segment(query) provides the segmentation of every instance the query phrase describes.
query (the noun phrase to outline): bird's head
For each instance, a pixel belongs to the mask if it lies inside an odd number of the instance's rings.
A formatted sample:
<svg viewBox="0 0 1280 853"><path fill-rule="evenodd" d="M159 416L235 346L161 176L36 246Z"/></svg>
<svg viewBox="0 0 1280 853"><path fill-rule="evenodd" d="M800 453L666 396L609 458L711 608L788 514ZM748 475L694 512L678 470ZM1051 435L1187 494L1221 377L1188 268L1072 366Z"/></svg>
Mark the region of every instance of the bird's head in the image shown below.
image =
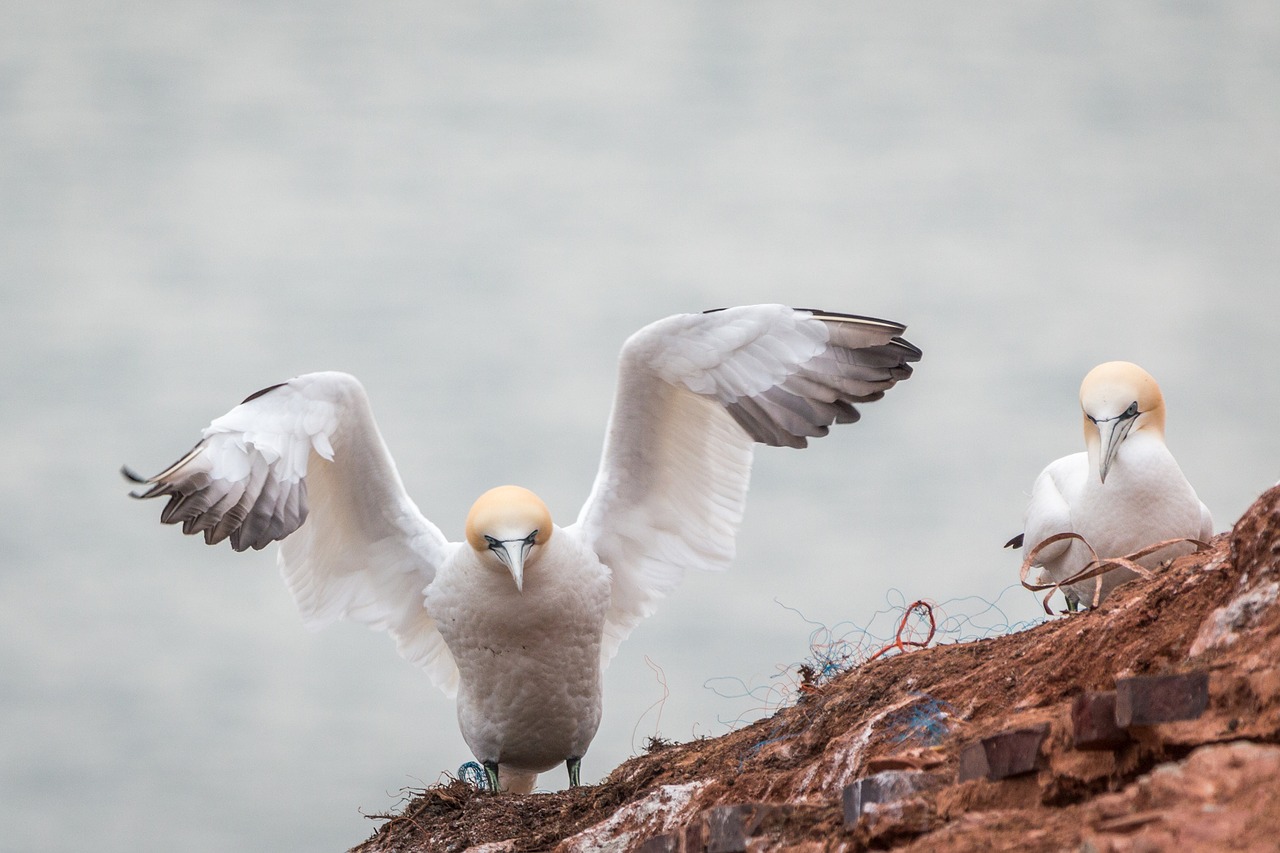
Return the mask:
<svg viewBox="0 0 1280 853"><path fill-rule="evenodd" d="M529 490L515 486L502 486L487 491L478 498L470 509L466 523L466 539L485 565L509 572L518 590L522 592L525 566L532 564L552 534L553 528L550 513L544 502Z"/></svg>
<svg viewBox="0 0 1280 853"><path fill-rule="evenodd" d="M1080 402L1083 414L1083 425L1090 461L1104 483L1122 442L1134 432L1143 431L1163 439L1165 423L1165 408L1162 394L1156 380L1139 366L1128 362L1116 361L1098 365L1085 376L1080 389Z"/></svg>

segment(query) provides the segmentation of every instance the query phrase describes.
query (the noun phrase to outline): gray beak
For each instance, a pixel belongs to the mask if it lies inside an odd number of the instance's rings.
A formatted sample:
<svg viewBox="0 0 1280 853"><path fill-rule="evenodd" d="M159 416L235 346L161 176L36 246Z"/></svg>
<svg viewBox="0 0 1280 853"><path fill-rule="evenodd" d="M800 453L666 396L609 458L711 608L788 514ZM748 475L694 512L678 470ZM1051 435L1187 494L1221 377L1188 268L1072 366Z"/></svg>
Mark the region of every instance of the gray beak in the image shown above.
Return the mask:
<svg viewBox="0 0 1280 853"><path fill-rule="evenodd" d="M502 540L499 547L491 548L509 571L519 592L523 592L523 570L526 557L533 544L527 540Z"/></svg>
<svg viewBox="0 0 1280 853"><path fill-rule="evenodd" d="M1120 445L1124 441L1135 422L1136 416L1121 415L1117 417L1095 422L1100 434L1101 455L1099 471L1101 482L1105 483L1107 475L1115 459Z"/></svg>

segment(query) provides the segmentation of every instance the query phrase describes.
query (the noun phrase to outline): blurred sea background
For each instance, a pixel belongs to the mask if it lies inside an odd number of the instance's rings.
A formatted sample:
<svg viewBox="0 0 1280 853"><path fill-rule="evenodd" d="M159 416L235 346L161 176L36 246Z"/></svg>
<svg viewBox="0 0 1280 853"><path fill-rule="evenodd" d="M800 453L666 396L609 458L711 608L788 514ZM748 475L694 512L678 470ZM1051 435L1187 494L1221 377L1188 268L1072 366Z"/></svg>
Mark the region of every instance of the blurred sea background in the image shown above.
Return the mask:
<svg viewBox="0 0 1280 853"><path fill-rule="evenodd" d="M621 342L641 325L672 313L768 300L903 320L925 355L913 378L805 452L761 449L733 571L692 577L632 636L607 672L604 724L584 763L584 780L598 780L655 734L678 740L721 733L780 702L815 636L853 637L872 624L891 634L895 604L931 598L954 620L952 641L1043 619L1035 596L1016 587L1018 556L999 547L1018 530L1031 483L1047 461L1083 447L1075 392L1090 366L1118 357L1143 364L1164 386L1170 446L1223 531L1279 475L1280 9L1274 2L770 3L88 2L0 4L0 636L0 849L18 851L339 851L363 840L405 789L434 783L469 759L447 699L396 655L389 638L348 625L307 633L267 552L209 548L157 523L159 505L128 501L119 465L154 473L186 451L209 421L258 388L313 369L344 369L362 378L406 485L426 515L456 539L474 496L508 481L538 490L562 524L573 519L595 475Z"/></svg>

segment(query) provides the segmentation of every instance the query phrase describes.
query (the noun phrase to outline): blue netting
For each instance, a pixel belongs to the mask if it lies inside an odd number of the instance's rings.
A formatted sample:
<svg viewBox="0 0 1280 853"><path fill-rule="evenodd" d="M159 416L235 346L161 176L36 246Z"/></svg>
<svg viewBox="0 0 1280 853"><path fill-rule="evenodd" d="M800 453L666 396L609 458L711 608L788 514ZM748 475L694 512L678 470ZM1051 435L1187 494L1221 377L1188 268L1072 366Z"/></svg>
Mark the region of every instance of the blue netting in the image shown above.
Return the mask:
<svg viewBox="0 0 1280 853"><path fill-rule="evenodd" d="M469 761L460 766L457 774L458 778L477 790L488 790L488 778L485 769L478 763L473 761Z"/></svg>
<svg viewBox="0 0 1280 853"><path fill-rule="evenodd" d="M927 644L967 642L1026 630L1044 621L1036 620L1011 623L998 602L1008 593L1022 593L1020 585L1010 585L993 601L975 595L942 602L909 602L901 590L891 589L886 594L886 606L861 625L849 620L829 625L809 619L796 608L777 603L809 625L808 655L802 660L779 666L765 681L728 676L708 679L703 685L723 698L751 702L735 719L717 718L721 724L734 729L821 692L825 684L844 672L877 657L890 656ZM938 735L938 720L946 719L947 709L923 703L911 712L923 715L906 729L927 740ZM925 717L936 721L926 725Z"/></svg>

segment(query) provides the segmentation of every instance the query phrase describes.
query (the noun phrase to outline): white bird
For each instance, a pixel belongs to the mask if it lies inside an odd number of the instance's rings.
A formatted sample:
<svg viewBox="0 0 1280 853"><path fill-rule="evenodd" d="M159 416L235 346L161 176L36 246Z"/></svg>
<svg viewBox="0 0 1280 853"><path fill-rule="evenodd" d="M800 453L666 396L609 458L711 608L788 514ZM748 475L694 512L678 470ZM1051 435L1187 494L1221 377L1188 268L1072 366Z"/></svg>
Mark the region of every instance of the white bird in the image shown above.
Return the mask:
<svg viewBox="0 0 1280 853"><path fill-rule="evenodd" d="M596 481L575 523L556 527L543 501L526 489L505 485L483 493L467 514L464 542L449 542L408 497L374 421L364 389L354 377L336 372L309 373L256 393L205 428L201 442L172 466L145 481L125 468L125 475L150 487L134 497L171 496L160 518L214 544L227 538L237 552L282 540L278 565L307 625L317 628L343 618L391 633L403 658L424 668L437 686L456 699L462 737L487 773L490 789L531 791L537 774L565 762L573 786L600 719L602 670L627 635L680 580L686 569L727 569L744 507L754 442L796 447L860 416L851 403L875 401L910 372L921 351L899 337L905 326L878 319L775 305L756 305L668 317L634 333L622 348L614 403Z"/></svg>
<svg viewBox="0 0 1280 853"><path fill-rule="evenodd" d="M1178 538L1209 539L1214 529L1210 512L1199 499L1165 444L1165 403L1156 379L1134 363L1116 361L1098 365L1085 376L1079 394L1087 450L1055 460L1038 475L1024 519L1024 532L1008 543L1009 548L1021 545L1026 553L1054 534L1072 532L1084 537L1102 559L1126 556L1158 542ZM1087 547L1075 539L1063 539L1042 549L1036 559L1045 580L1058 583L1080 572L1092 559ZM1117 568L1093 578L1062 587L1070 611L1104 598L1118 585L1138 575L1126 568ZM1138 561L1146 569L1192 549L1192 545L1170 545Z"/></svg>

